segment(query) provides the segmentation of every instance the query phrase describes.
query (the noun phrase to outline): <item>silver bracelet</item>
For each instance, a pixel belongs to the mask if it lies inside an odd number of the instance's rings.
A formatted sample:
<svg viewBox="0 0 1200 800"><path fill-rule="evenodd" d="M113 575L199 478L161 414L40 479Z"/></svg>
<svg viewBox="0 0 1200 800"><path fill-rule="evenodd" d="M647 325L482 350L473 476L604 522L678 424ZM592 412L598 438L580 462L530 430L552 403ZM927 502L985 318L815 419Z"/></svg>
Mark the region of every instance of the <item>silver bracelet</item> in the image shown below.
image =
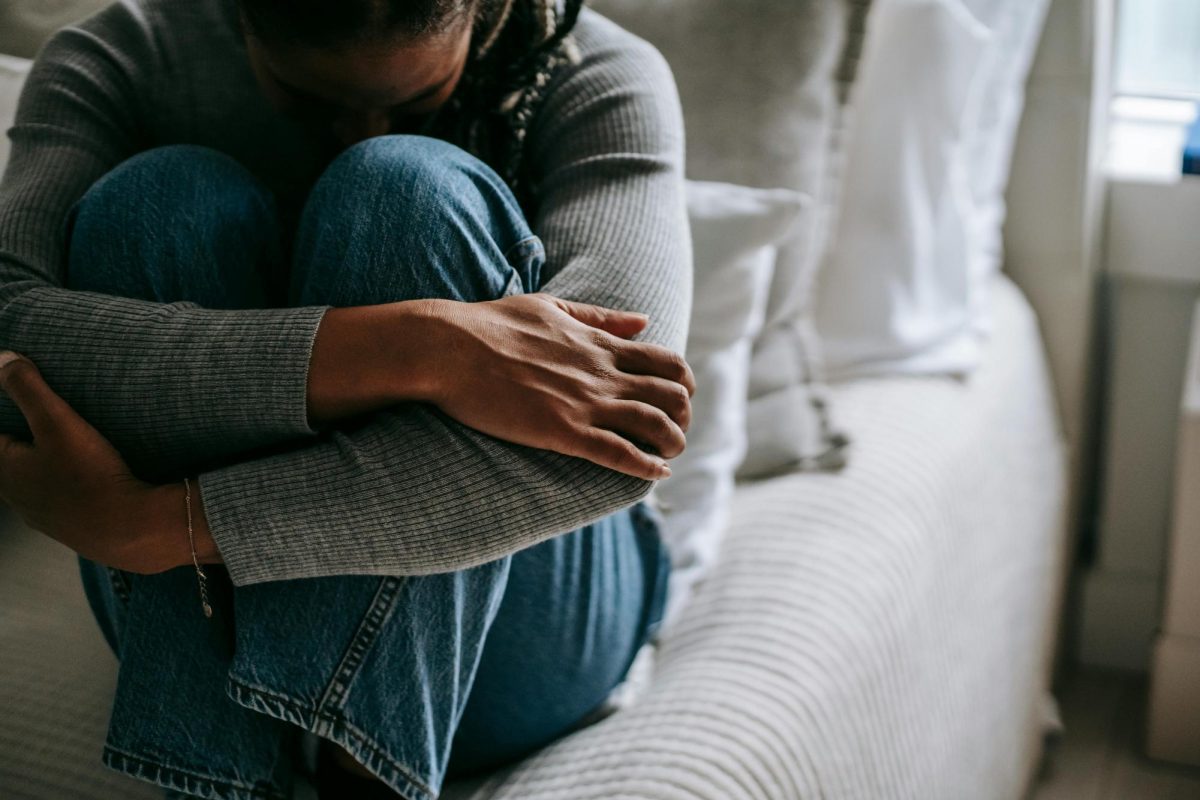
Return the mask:
<svg viewBox="0 0 1200 800"><path fill-rule="evenodd" d="M191 504L190 484L188 479L184 477L185 491L185 501L187 516L187 526L193 564L196 570L202 609L205 617L211 618L214 613L209 602L207 590L207 576L199 564L195 546Z"/></svg>

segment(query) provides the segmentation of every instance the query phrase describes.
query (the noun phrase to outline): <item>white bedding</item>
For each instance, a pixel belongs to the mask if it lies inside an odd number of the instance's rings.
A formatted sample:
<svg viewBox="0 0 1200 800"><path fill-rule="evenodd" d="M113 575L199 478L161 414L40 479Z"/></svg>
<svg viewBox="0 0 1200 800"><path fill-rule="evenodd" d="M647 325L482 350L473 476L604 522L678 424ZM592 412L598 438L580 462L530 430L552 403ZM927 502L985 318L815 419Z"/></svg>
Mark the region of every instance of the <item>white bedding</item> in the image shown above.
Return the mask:
<svg viewBox="0 0 1200 800"><path fill-rule="evenodd" d="M996 329L982 368L966 382L932 378L872 378L835 389L840 414L855 433L855 450L843 474L801 474L740 486L722 560L662 650L651 691L639 704L554 745L477 792L476 797L534 800L871 798L1019 798L1040 744L1039 704L1042 700L1062 548L1063 455L1040 342L1029 306L1011 283L996 287ZM0 795L9 800L131 800L161 796L160 791L103 769L99 760L116 666L84 605L72 556L41 536L0 533Z"/></svg>
<svg viewBox="0 0 1200 800"><path fill-rule="evenodd" d="M979 371L966 381L943 378L866 379L835 388L834 398L856 445L843 474L801 474L740 486L721 561L661 653L651 692L640 704L556 744L479 790L474 797L537 800L679 799L910 798L958 800L1020 797L1041 746L1041 718L1063 547L1064 456L1042 346L1029 304L1013 285L1002 278L995 291L996 328Z"/></svg>

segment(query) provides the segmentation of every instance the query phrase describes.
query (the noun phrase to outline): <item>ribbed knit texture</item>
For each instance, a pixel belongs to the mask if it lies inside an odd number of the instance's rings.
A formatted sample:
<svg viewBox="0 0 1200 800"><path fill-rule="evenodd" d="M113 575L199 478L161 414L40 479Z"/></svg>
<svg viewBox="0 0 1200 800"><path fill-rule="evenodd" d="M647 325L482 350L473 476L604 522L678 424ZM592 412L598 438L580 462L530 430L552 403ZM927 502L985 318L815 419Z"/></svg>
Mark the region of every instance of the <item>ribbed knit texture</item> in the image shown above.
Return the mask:
<svg viewBox="0 0 1200 800"><path fill-rule="evenodd" d="M290 309L208 310L186 302L164 304L66 290L64 221L71 206L96 180L133 153L161 144L190 143L213 147L237 158L280 197L284 206L299 203L329 157L298 126L271 111L250 72L231 0L126 0L51 39L37 59L18 109L10 165L0 186L0 345L35 360L50 384L111 441L141 477L163 481L196 470L207 519L235 584L340 574L420 574L460 569L498 558L599 518L644 497L652 484L571 457L506 443L463 426L427 406L404 406L319 434L307 424L306 383L312 345L327 305ZM653 321L642 338L682 352L691 305L690 245L683 192L683 132L678 98L669 69L653 47L586 9L575 32L583 60L559 75L529 133L527 158L538 200L529 222L548 248L545 290L561 297L647 313ZM11 401L0 396L0 431L28 432Z"/></svg>

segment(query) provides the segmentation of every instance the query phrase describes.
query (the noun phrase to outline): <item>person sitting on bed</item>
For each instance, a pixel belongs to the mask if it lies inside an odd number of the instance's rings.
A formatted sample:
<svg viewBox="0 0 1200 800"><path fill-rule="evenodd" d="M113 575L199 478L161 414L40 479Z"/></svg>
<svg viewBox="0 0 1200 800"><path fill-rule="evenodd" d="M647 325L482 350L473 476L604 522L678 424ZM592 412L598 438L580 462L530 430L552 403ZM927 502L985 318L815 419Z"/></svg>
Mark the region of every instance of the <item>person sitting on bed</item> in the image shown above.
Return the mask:
<svg viewBox="0 0 1200 800"><path fill-rule="evenodd" d="M694 380L682 356L692 291L678 96L666 63L651 46L573 0L123 0L53 37L38 56L21 99L0 198L0 496L32 526L76 550L88 600L121 668L103 760L111 767L183 795L287 798L298 773L312 771L321 796L436 798L446 779L486 772L527 755L589 719L660 623L669 560L644 497L684 446Z"/></svg>

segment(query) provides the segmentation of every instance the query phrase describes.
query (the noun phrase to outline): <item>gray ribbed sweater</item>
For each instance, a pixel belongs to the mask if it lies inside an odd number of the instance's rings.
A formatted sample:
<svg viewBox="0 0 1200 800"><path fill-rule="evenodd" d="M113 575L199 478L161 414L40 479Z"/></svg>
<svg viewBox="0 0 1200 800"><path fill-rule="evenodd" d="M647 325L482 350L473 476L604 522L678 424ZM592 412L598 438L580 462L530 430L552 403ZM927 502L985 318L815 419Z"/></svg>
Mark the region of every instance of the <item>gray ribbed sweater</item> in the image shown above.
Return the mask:
<svg viewBox="0 0 1200 800"><path fill-rule="evenodd" d="M166 481L197 470L207 519L235 584L342 574L420 574L460 569L504 556L613 512L643 497L652 485L575 458L507 443L474 431L425 406L401 405L319 433L307 423L306 384L311 347L326 306L229 311L204 309L189 301L165 304L66 290L63 221L68 209L101 175L140 150L161 144L190 143L214 147L235 157L284 199L301 197L324 165L308 138L262 99L249 69L230 0L125 0L56 35L39 54L18 107L10 165L0 185L0 345L34 359L50 384L115 445L140 476ZM539 202L529 222L548 248L546 291L561 297L647 313L653 321L644 338L682 351L690 308L690 248L684 199L682 122L675 86L664 60L651 46L587 9L575 30L583 59L553 85L526 142ZM28 429L10 400L0 395L0 431L25 435Z"/></svg>

